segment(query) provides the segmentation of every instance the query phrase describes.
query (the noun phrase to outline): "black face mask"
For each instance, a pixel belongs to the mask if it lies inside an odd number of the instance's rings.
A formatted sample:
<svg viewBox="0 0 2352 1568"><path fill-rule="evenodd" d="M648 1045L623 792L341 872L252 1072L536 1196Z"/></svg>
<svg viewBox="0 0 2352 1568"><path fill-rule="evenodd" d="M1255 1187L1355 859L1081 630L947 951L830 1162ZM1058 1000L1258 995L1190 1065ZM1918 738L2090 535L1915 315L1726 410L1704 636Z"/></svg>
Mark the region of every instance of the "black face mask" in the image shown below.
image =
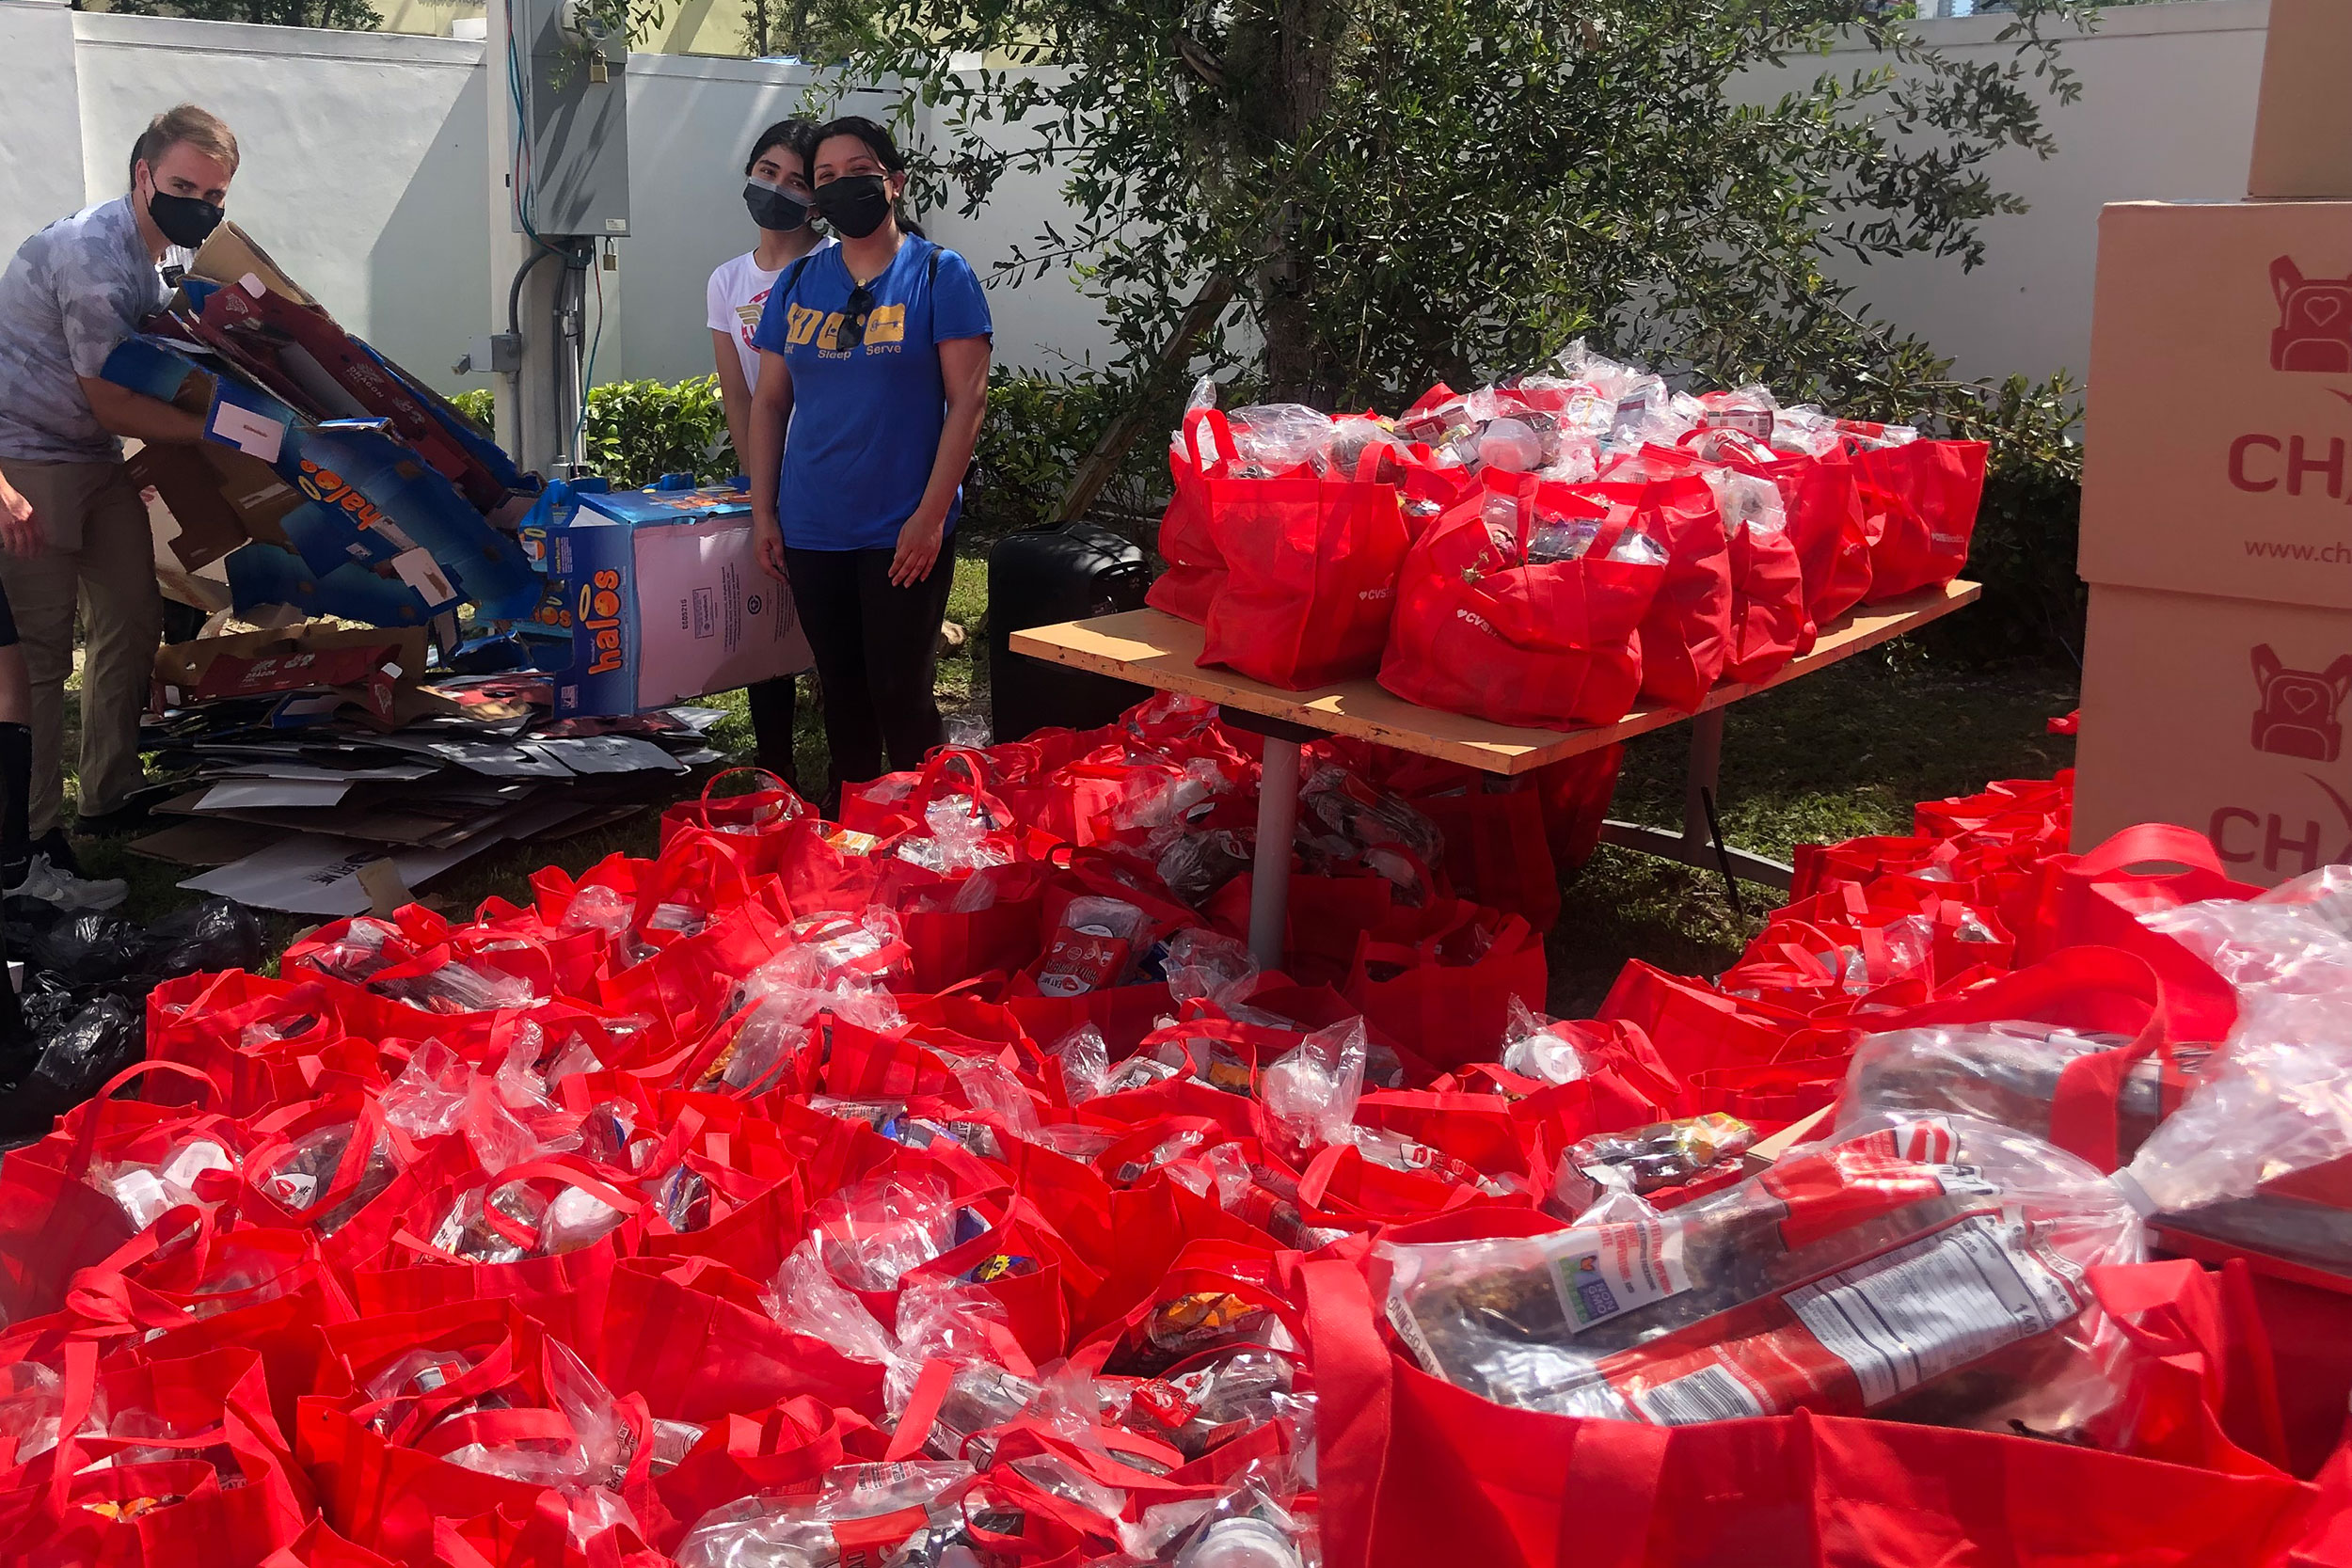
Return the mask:
<svg viewBox="0 0 2352 1568"><path fill-rule="evenodd" d="M873 233L890 216L891 201L885 179L880 175L858 175L840 178L815 189L815 208L837 232L850 239L862 239Z"/></svg>
<svg viewBox="0 0 2352 1568"><path fill-rule="evenodd" d="M148 213L165 238L174 245L193 249L200 246L224 219L223 208L197 198L177 196L155 191L149 199Z"/></svg>
<svg viewBox="0 0 2352 1568"><path fill-rule="evenodd" d="M788 231L800 229L806 223L810 209L809 202L778 187L755 179L749 179L743 190L743 199L754 221L760 229L775 231Z"/></svg>

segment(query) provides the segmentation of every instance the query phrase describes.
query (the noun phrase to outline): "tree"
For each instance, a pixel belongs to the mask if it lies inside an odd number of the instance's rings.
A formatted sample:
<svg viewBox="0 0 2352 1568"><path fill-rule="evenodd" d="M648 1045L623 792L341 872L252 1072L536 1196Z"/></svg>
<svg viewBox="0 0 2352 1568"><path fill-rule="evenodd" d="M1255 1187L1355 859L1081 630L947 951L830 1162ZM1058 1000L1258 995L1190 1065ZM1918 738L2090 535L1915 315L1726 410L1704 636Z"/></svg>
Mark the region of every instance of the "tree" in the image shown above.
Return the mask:
<svg viewBox="0 0 2352 1568"><path fill-rule="evenodd" d="M179 17L255 24L354 30L375 30L382 25L382 16L365 0L115 0L108 8L123 14Z"/></svg>
<svg viewBox="0 0 2352 1568"><path fill-rule="evenodd" d="M1928 47L1899 8L1844 0L903 0L872 19L852 68L904 75L935 111L928 192L977 211L1008 170L1057 168L1079 215L1020 251L1020 277L1081 266L1136 371L1148 361L1200 283L1221 275L1237 284L1236 305L1206 347L1224 363L1253 362L1264 395L1333 406L1396 406L1436 378L1461 383L1541 363L1580 334L1612 352L1727 386L1762 377L1781 392L1898 413L1949 386L1929 349L1864 318L1823 264L1840 252L1867 260L1920 252L1979 260L1981 219L2023 205L1992 187L1984 164L2003 147L2054 150L2040 110L2078 91L2044 28L2088 15L2081 0L2020 0L2002 59L1969 63ZM1849 28L1883 52L1874 69L1817 79L1773 103L1742 102L1741 72L1821 52ZM1039 71L951 71L947 53L980 51Z"/></svg>

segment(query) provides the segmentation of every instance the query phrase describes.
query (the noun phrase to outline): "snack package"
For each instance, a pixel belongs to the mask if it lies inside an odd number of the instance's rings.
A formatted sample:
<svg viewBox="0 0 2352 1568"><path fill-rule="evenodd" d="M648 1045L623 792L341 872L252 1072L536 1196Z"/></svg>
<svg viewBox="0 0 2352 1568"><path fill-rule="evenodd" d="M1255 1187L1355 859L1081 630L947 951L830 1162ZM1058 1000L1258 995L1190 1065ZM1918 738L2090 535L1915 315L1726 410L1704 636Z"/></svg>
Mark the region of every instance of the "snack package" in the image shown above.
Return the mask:
<svg viewBox="0 0 2352 1568"><path fill-rule="evenodd" d="M2324 996L2255 994L2246 997L2230 1042L2173 1115L2150 1134L2115 1182L2160 1227L2287 1258L2337 1275L2352 1275L2352 991Z"/></svg>
<svg viewBox="0 0 2352 1568"><path fill-rule="evenodd" d="M1389 1317L1425 1369L1498 1402L1555 1413L1668 1425L1804 1410L2006 1430L2012 1419L2053 1434L2078 1432L2116 1402L2121 1389L2108 1368L2118 1343L2083 1280L2090 1266L2139 1260L2145 1249L2140 1221L2120 1191L2087 1165L2038 1140L1965 1116L1912 1120L1875 1116L1795 1151L1761 1175L1665 1214L1620 1196L1569 1229L1543 1236L1379 1247L1389 1266Z"/></svg>
<svg viewBox="0 0 2352 1568"><path fill-rule="evenodd" d="M1137 947L1149 931L1150 922L1138 907L1116 898L1089 895L1072 899L1065 910L1034 978L1038 993L1049 996L1073 996L1117 986L1124 981L1135 964Z"/></svg>
<svg viewBox="0 0 2352 1568"><path fill-rule="evenodd" d="M1562 1213L1574 1218L1613 1194L1631 1194L1665 1208L1737 1179L1742 1169L1741 1156L1756 1140L1754 1127L1724 1113L1708 1114L1588 1137L1563 1151L1555 1180L1555 1199Z"/></svg>

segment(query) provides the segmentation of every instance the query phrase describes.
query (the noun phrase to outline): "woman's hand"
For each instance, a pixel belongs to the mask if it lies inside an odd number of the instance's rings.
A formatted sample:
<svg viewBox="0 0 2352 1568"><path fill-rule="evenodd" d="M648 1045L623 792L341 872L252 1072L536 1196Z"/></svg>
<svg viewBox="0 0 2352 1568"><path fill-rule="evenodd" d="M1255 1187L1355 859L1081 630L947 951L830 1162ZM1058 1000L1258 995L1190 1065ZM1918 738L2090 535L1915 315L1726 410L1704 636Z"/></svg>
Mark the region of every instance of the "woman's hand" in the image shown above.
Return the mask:
<svg viewBox="0 0 2352 1568"><path fill-rule="evenodd" d="M11 555L29 557L40 554L45 546L45 538L29 501L6 482L0 478L0 543Z"/></svg>
<svg viewBox="0 0 2352 1568"><path fill-rule="evenodd" d="M780 583L788 584L783 541L779 522L773 518L762 520L755 516L753 527L757 556L762 568Z"/></svg>
<svg viewBox="0 0 2352 1568"><path fill-rule="evenodd" d="M894 586L910 587L926 579L938 561L944 533L945 518L919 512L901 527L888 578Z"/></svg>

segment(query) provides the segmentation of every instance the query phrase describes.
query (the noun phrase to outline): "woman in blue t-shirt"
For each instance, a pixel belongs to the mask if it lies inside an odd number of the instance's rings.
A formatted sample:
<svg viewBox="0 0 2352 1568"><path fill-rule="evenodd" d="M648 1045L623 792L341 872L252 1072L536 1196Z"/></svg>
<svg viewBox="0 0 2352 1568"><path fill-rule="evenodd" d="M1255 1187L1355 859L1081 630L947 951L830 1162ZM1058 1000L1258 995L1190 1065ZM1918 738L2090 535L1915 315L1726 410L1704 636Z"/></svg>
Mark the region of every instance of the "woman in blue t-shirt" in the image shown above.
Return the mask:
<svg viewBox="0 0 2352 1568"><path fill-rule="evenodd" d="M748 467L755 531L766 569L788 584L817 662L831 760L826 815L835 812L842 786L880 775L886 749L891 767L912 769L946 737L934 693L936 645L954 570L948 543L961 510L961 486L985 407L992 324L982 286L963 258L907 231L896 210L906 181L905 161L887 132L869 119L837 119L818 131L810 166L815 206L840 241L791 265L771 292L754 341L763 356L749 427Z"/></svg>

